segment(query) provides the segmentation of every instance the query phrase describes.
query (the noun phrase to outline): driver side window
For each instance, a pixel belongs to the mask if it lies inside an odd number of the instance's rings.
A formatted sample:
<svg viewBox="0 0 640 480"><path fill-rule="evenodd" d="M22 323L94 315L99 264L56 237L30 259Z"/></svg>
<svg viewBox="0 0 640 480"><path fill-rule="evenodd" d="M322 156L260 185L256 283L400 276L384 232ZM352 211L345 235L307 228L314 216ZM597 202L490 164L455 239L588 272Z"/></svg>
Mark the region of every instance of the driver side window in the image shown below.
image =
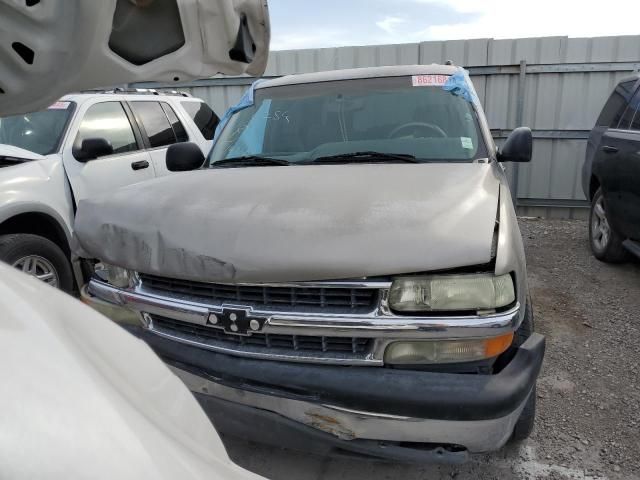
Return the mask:
<svg viewBox="0 0 640 480"><path fill-rule="evenodd" d="M78 134L74 143L79 149L83 140L89 138L103 138L110 142L113 147L114 154L118 154L130 152L138 150L137 142L130 122L120 102L106 102L93 105L87 110L79 128Z"/></svg>

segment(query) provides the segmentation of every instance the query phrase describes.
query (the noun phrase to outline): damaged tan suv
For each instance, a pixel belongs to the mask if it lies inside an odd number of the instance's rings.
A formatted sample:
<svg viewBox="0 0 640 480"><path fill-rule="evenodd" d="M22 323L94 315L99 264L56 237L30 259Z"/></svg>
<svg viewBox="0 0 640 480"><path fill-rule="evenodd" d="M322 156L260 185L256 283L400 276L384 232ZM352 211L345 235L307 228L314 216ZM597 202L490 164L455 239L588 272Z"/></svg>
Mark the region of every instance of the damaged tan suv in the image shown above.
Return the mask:
<svg viewBox="0 0 640 480"><path fill-rule="evenodd" d="M533 332L533 316L528 291L524 250L502 162L531 160L531 131L517 128L500 150L495 146L478 98L464 69L435 65L373 68L292 76L256 83L223 120L208 160L187 144L173 146L166 156L169 170L197 170L124 188L109 196L82 201L77 214L76 231L79 250L85 258L101 259L83 292L84 300L121 321L169 363L205 406L220 431L280 445L323 453L333 450L394 459L463 461L470 454L500 449L509 439L522 440L532 431L535 411L535 384L544 356L544 338Z"/></svg>

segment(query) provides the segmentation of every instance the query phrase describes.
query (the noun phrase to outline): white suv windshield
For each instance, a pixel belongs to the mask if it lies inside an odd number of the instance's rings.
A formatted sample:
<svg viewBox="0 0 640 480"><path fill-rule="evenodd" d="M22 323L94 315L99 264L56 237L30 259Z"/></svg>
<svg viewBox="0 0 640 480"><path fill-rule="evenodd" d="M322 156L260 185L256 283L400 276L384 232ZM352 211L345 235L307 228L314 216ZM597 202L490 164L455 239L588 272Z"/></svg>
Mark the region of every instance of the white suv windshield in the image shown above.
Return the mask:
<svg viewBox="0 0 640 480"><path fill-rule="evenodd" d="M471 103L437 86L413 87L412 77L390 77L327 82L257 89L253 106L235 114L222 132L211 154L212 165L221 160L256 155L285 160L292 163L305 163L316 159L362 152L409 155L421 161L468 161L486 157L486 150L479 131L476 113Z"/></svg>
<svg viewBox="0 0 640 480"><path fill-rule="evenodd" d="M48 155L58 150L62 137L73 109L73 102L58 102L46 110L26 114L0 118L0 144L12 145L41 155Z"/></svg>

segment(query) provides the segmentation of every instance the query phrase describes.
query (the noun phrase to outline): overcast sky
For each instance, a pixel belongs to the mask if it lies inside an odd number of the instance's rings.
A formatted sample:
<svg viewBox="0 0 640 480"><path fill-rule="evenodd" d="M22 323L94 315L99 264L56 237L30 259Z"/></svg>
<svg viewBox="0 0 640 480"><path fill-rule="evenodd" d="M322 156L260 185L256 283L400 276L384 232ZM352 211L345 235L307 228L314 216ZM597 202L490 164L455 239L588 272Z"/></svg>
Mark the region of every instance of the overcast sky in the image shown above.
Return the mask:
<svg viewBox="0 0 640 480"><path fill-rule="evenodd" d="M614 0L607 2L587 0L348 0L269 0L272 23L272 50L398 43L423 41L474 38L514 38L557 35L576 37L640 34L640 0Z"/></svg>

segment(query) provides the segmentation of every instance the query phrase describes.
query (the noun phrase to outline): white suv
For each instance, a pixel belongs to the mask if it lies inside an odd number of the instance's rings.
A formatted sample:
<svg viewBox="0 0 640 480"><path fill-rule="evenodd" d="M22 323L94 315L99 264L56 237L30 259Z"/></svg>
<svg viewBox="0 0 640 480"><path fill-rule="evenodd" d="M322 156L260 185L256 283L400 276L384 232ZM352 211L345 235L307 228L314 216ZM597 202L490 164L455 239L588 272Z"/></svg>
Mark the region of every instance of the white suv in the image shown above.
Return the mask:
<svg viewBox="0 0 640 480"><path fill-rule="evenodd" d="M219 118L203 101L178 92L161 93L151 90L116 90L107 92L97 91L66 96L45 110L0 119L0 259L61 289L70 292L75 288L70 257L70 245L77 202L89 196L110 192L117 188L168 174L164 156L169 145L188 141L197 144L206 155L210 148Z"/></svg>

